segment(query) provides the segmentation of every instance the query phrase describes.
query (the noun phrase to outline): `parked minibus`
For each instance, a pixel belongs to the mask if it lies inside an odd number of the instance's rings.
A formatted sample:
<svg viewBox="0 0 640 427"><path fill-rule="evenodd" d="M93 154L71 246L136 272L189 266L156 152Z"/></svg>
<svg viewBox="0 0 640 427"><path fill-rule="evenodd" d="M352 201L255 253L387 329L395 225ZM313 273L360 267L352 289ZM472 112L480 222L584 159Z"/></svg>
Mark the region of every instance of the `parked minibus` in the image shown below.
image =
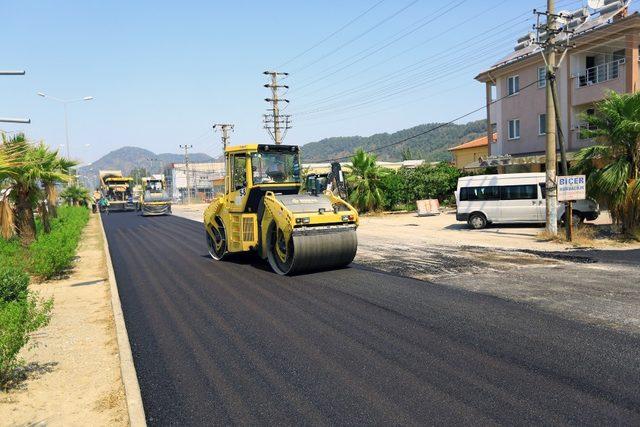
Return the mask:
<svg viewBox="0 0 640 427"><path fill-rule="evenodd" d="M472 229L481 229L492 223L544 223L546 219L545 184L545 173L517 173L513 174L479 175L459 178L455 195L457 208L455 217L459 221L466 221ZM590 199L577 201L574 203L572 219L575 225L587 220L594 220L601 214L598 204ZM565 208L564 203L558 203L558 217L560 221L564 221Z"/></svg>

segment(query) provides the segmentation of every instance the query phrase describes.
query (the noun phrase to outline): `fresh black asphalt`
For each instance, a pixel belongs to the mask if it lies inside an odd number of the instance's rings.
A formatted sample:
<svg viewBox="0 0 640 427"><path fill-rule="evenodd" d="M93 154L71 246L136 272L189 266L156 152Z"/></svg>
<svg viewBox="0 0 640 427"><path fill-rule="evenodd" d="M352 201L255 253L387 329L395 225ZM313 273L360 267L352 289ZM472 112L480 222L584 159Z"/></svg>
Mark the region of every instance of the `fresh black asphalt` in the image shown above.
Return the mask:
<svg viewBox="0 0 640 427"><path fill-rule="evenodd" d="M375 424L379 425L470 424L480 425L503 424L640 424L640 338L573 322L509 301L355 267L285 278L274 274L257 257L244 256L218 263L208 257L201 223L175 217L142 217L131 212L103 216L148 423L154 425L269 424Z"/></svg>

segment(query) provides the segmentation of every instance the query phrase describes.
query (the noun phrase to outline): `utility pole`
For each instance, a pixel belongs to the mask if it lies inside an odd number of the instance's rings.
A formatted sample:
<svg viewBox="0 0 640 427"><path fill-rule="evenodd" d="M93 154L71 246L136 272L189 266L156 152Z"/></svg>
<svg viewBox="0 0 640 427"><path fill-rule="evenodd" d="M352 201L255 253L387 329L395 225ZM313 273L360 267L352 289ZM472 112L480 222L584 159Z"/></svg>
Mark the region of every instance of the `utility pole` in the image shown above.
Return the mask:
<svg viewBox="0 0 640 427"><path fill-rule="evenodd" d="M557 135L556 107L553 97L554 93L553 89L555 81L557 67L556 54L556 37L558 33L555 11L555 0L547 0L547 12L534 11L538 18L538 24L535 28L538 32L537 42L543 49L543 57L545 62L546 72L546 150L546 159L545 165L546 173L546 231L553 235L557 235L557 153L556 149ZM546 16L546 22L543 26L539 24L540 16ZM544 29L544 33L539 32Z"/></svg>
<svg viewBox="0 0 640 427"><path fill-rule="evenodd" d="M264 121L265 127L274 141L276 145L280 145L288 129L290 129L290 115L285 115L281 114L279 104L281 102L289 103L289 99L280 98L278 92L279 88L289 89L288 85L282 85L278 84L278 76L288 76L288 73L284 72L270 71L266 71L262 73L271 77L270 83L265 84L264 87L271 89L271 98L265 98L265 101L272 104L269 114L264 114Z"/></svg>
<svg viewBox="0 0 640 427"><path fill-rule="evenodd" d="M557 234L557 178L556 133L556 112L553 97L552 86L555 79L556 67L556 58L555 45L556 33L555 0L547 0L547 28L549 44L546 50L547 63L546 106L546 227L548 232L554 235Z"/></svg>
<svg viewBox="0 0 640 427"><path fill-rule="evenodd" d="M231 137L227 134L229 130L233 131L234 129L234 125L232 124L218 123L220 124L214 124L213 126L214 132L218 126L221 130L222 134L221 138L223 146L223 152L227 145L228 145L228 141Z"/></svg>
<svg viewBox="0 0 640 427"><path fill-rule="evenodd" d="M21 118L0 118L0 123L13 123L30 124L32 120ZM4 76L8 75L12 76L19 75L25 75L25 70L0 70L0 76Z"/></svg>
<svg viewBox="0 0 640 427"><path fill-rule="evenodd" d="M555 14L555 0L547 0L547 12L533 11L538 17L538 25L535 27L538 31L537 43L543 48L543 56L546 68L546 230L555 236L558 231L557 225L558 221L557 210L558 206L557 193L557 146L560 148L563 175L568 175L568 169L565 142L561 124L556 75L561 63L570 47L570 36L576 31L566 28L560 29L559 20L564 24L577 17L579 19L580 15ZM572 206L571 202L566 202L565 221L567 228L567 239L572 240L572 226L571 222ZM539 22L540 16L546 16L546 24L540 26ZM563 40L559 40L557 36L562 33L566 34ZM559 50L563 50L559 61L556 55ZM540 30L545 30L541 35Z"/></svg>
<svg viewBox="0 0 640 427"><path fill-rule="evenodd" d="M179 148L184 149L185 155L184 153L185 170L187 190L187 204L190 205L191 203L191 189L189 169L189 159L188 150L194 146L192 145L180 145Z"/></svg>

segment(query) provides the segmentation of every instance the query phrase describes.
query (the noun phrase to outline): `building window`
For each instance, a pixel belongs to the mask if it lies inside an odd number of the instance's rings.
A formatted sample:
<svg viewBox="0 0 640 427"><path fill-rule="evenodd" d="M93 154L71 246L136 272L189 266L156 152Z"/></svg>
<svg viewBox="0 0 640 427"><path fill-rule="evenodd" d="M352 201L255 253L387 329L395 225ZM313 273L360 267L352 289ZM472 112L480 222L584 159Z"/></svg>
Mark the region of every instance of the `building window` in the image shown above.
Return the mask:
<svg viewBox="0 0 640 427"><path fill-rule="evenodd" d="M508 95L514 95L519 93L520 89L519 80L519 76L510 76L512 77L508 77Z"/></svg>
<svg viewBox="0 0 640 427"><path fill-rule="evenodd" d="M519 139L520 137L520 120L518 119L508 120L508 139L511 140Z"/></svg>
<svg viewBox="0 0 640 427"><path fill-rule="evenodd" d="M540 114L538 115L539 129L539 135L545 135L546 133L546 125L547 127L546 120L546 114Z"/></svg>
<svg viewBox="0 0 640 427"><path fill-rule="evenodd" d="M544 67L539 67L538 70L538 88L542 88L546 87L546 68Z"/></svg>

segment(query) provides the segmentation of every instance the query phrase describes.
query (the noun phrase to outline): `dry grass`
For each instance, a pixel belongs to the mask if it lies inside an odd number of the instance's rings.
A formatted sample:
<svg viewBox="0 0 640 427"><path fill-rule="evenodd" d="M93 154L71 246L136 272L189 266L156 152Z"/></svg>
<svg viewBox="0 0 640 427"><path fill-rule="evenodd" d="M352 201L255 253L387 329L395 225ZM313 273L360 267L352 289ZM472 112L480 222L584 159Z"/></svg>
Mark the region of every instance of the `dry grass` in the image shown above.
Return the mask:
<svg viewBox="0 0 640 427"><path fill-rule="evenodd" d="M595 246L598 233L596 228L590 225L580 225L582 226L575 227L573 233L573 239L570 243L567 239L566 232L564 228L558 230L558 234L554 235L545 230L537 234L536 238L540 241L551 242L562 244L569 244L580 247L591 247Z"/></svg>

